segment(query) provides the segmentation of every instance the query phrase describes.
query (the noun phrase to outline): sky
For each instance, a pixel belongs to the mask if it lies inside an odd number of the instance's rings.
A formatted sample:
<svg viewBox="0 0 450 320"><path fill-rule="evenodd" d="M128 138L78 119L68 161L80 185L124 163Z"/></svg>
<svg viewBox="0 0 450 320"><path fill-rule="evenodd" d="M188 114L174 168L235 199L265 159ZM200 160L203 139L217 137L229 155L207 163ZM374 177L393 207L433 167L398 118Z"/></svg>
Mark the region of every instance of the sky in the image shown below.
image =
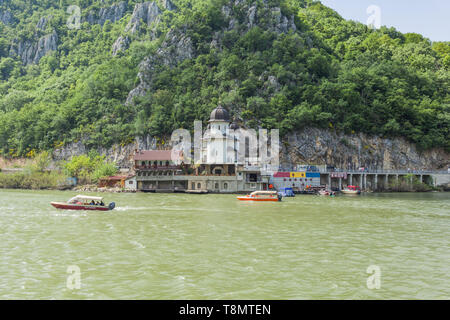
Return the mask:
<svg viewBox="0 0 450 320"><path fill-rule="evenodd" d="M358 21L366 24L369 18L375 26L378 20L382 26L393 27L403 33L413 32L421 34L433 41L450 41L450 0L319 0L325 5L335 10L344 18ZM374 7L372 6L377 6L379 10Z"/></svg>

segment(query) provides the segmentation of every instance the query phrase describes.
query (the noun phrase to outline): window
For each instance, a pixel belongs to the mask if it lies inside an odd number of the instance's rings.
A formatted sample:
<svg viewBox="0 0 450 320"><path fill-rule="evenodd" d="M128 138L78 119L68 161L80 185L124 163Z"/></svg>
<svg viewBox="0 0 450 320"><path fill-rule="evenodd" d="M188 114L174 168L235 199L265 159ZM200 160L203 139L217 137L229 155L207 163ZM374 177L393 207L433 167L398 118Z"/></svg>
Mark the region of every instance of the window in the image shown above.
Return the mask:
<svg viewBox="0 0 450 320"><path fill-rule="evenodd" d="M129 185L132 185L133 183L133 181L129 181Z"/></svg>
<svg viewBox="0 0 450 320"><path fill-rule="evenodd" d="M192 182L191 187L192 190L195 190L195 184L196 183Z"/></svg>
<svg viewBox="0 0 450 320"><path fill-rule="evenodd" d="M228 187L228 184L226 183L224 183L223 187L226 191Z"/></svg>
<svg viewBox="0 0 450 320"><path fill-rule="evenodd" d="M198 183L197 186L198 189L201 189L201 183Z"/></svg>
<svg viewBox="0 0 450 320"><path fill-rule="evenodd" d="M215 189L219 189L219 183L215 183Z"/></svg>
<svg viewBox="0 0 450 320"><path fill-rule="evenodd" d="M244 151L245 153L245 157L248 158L250 154L250 141L249 137L245 137L244 144L245 148L244 146L245 151Z"/></svg>

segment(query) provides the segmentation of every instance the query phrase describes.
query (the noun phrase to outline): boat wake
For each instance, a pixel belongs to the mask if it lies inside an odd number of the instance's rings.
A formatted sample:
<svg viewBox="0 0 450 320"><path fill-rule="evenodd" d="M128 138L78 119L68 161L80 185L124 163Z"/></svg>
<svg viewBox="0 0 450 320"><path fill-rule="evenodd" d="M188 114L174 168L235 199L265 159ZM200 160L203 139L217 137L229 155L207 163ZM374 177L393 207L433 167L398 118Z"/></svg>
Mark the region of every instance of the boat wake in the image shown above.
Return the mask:
<svg viewBox="0 0 450 320"><path fill-rule="evenodd" d="M148 210L148 207L132 207L126 206L124 207L117 207L116 206L115 211L135 211L144 210Z"/></svg>

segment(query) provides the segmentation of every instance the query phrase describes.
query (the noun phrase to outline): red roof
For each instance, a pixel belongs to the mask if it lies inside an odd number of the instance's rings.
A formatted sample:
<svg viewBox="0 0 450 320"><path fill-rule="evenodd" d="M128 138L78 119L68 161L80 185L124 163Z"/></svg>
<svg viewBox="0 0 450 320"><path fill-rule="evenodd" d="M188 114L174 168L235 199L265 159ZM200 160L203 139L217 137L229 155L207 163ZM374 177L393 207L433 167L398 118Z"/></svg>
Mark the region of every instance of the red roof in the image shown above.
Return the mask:
<svg viewBox="0 0 450 320"><path fill-rule="evenodd" d="M172 160L172 156L171 155L172 151L170 150L148 150L144 151L140 150L142 151L137 151L137 152L134 157L134 160L143 161L155 160L159 161L163 161Z"/></svg>

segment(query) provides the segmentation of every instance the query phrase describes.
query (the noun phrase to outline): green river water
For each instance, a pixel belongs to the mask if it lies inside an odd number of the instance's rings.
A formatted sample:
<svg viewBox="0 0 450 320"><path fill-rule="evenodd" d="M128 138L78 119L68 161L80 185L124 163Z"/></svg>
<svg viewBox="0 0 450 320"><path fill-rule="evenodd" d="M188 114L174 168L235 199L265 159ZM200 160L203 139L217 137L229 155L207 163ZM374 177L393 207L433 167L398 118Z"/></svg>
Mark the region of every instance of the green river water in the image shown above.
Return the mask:
<svg viewBox="0 0 450 320"><path fill-rule="evenodd" d="M285 199L280 203L250 203L237 201L234 195L136 194L102 194L107 202L116 201L116 210L109 212L86 212L60 211L50 206L50 201L64 201L77 194L73 192L0 190L0 299L450 299L450 193L369 194L360 196L339 196L335 198L304 195ZM380 289L368 289L368 266L379 266ZM80 289L67 287L69 265L79 267Z"/></svg>

